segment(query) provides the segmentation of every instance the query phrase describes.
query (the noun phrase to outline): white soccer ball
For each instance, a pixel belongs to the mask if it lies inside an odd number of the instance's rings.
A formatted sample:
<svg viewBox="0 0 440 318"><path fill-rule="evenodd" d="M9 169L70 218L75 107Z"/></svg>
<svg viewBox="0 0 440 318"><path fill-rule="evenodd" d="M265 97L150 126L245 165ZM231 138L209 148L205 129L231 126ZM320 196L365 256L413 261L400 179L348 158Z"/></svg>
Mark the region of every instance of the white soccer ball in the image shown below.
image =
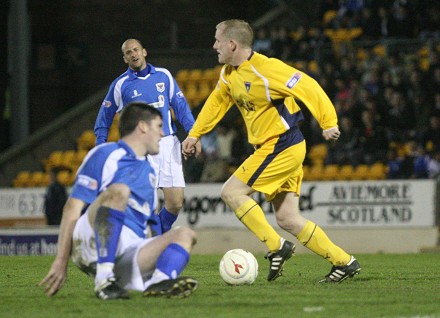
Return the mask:
<svg viewBox="0 0 440 318"><path fill-rule="evenodd" d="M226 252L222 258L219 265L219 270L221 278L229 285L242 285L246 284L249 285L253 283L256 279L258 275L258 263L256 259L253 254L249 252L242 249L233 249Z"/></svg>

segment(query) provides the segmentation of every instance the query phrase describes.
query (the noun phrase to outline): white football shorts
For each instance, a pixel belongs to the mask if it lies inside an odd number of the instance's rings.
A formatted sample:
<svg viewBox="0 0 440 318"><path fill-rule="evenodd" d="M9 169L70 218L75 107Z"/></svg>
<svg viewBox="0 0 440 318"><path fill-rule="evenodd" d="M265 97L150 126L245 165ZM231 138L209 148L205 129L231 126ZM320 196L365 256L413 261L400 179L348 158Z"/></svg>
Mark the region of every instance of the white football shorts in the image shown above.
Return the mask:
<svg viewBox="0 0 440 318"><path fill-rule="evenodd" d="M162 188L185 187L185 183L183 171L182 161L181 144L178 138L174 135L170 135L162 138L159 145L160 147L158 155L150 156L150 161L156 171L157 179L157 188Z"/></svg>
<svg viewBox="0 0 440 318"><path fill-rule="evenodd" d="M129 228L123 225L117 250L114 272L119 286L125 289L139 291L144 291L144 282L150 278L154 269L150 272L142 275L138 266L137 258L140 248L151 242L155 238L140 238ZM72 260L79 268L90 276L94 277L96 270L97 255L94 230L88 221L87 212L78 219L73 234Z"/></svg>

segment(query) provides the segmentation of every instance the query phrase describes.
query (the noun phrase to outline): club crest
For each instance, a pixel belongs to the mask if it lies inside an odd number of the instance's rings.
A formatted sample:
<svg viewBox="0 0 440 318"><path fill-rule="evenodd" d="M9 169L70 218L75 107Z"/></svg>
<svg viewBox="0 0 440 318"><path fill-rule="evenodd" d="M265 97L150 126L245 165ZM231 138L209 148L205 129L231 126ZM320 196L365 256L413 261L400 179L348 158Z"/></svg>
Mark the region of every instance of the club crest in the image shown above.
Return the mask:
<svg viewBox="0 0 440 318"><path fill-rule="evenodd" d="M161 93L165 91L165 83L161 82L162 83L156 83L156 87L157 91Z"/></svg>

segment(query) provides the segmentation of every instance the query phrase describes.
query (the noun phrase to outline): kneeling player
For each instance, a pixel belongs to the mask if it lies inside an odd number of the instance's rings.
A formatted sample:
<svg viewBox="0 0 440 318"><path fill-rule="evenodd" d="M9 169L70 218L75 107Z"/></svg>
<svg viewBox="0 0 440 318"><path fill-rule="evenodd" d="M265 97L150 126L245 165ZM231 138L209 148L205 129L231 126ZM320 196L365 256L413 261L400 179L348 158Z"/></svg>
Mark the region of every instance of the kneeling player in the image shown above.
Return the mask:
<svg viewBox="0 0 440 318"><path fill-rule="evenodd" d="M70 254L78 267L95 278L95 292L97 297L105 300L109 299L128 298L128 290L144 291L144 296L186 297L196 290L198 283L193 279L186 277L178 277L188 262L190 253L195 241L195 233L187 228L175 229L164 235L152 238L146 236L148 224L155 221L154 213L157 203L154 170L146 158L147 154L157 154L159 150L159 142L163 134L161 113L154 108L142 103L133 103L124 107L119 122L119 130L121 138L117 143L109 143L93 148L86 157L78 171L72 192L64 208L58 241L58 252L49 272L39 285L46 285L45 291L48 296L55 295L65 282L68 262ZM86 212L81 216L85 208Z"/></svg>

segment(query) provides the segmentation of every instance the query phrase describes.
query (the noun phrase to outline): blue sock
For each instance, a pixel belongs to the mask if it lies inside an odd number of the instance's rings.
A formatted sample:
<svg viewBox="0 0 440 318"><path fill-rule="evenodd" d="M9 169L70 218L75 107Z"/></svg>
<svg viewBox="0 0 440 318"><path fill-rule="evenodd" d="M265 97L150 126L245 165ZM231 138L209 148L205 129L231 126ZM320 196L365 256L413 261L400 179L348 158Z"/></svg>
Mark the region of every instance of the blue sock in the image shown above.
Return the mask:
<svg viewBox="0 0 440 318"><path fill-rule="evenodd" d="M156 264L156 268L173 279L175 278L183 271L189 260L189 253L180 245L175 243L171 243L161 254L158 258Z"/></svg>
<svg viewBox="0 0 440 318"><path fill-rule="evenodd" d="M125 213L117 210L106 207L102 206L98 208L94 228L95 234L95 238L98 257L98 263L114 263L115 261L117 248L122 227L124 223Z"/></svg>
<svg viewBox="0 0 440 318"><path fill-rule="evenodd" d="M162 232L164 233L170 230L173 224L176 221L177 217L178 216L171 213L164 207L163 207L160 212L160 214L159 214L162 225Z"/></svg>
<svg viewBox="0 0 440 318"><path fill-rule="evenodd" d="M163 234L162 231L161 219L160 219L159 215L153 212L152 211L152 215L151 215L149 220L148 223L150 227L151 232L151 236L155 236Z"/></svg>

